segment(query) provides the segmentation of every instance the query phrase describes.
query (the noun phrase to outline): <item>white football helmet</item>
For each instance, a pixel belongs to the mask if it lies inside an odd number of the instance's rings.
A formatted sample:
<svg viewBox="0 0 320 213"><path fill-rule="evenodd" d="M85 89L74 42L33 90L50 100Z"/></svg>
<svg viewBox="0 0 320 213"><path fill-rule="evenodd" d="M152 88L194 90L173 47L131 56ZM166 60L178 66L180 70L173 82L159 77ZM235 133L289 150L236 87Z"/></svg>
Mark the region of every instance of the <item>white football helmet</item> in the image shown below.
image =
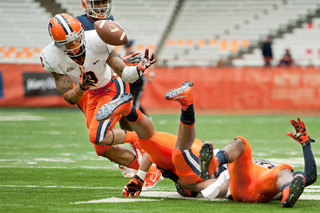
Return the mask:
<svg viewBox="0 0 320 213"><path fill-rule="evenodd" d="M95 19L106 19L111 13L111 7L112 0L81 0L84 11L87 15Z"/></svg>
<svg viewBox="0 0 320 213"><path fill-rule="evenodd" d="M50 21L48 27L49 34L54 41L56 46L61 50L73 57L79 56L85 52L85 46L84 31L82 27L80 22L74 17L70 15L65 13L61 13L54 16ZM77 43L73 41L78 40Z"/></svg>

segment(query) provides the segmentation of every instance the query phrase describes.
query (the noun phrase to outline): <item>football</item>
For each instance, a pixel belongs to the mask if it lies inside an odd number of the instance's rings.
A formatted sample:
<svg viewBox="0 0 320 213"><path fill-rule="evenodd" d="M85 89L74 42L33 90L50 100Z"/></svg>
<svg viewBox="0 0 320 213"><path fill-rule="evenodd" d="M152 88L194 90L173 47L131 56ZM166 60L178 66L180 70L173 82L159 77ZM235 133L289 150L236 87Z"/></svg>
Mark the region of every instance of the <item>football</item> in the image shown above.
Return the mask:
<svg viewBox="0 0 320 213"><path fill-rule="evenodd" d="M113 21L109 20L97 20L99 21L95 21L94 26L97 33L101 39L102 40L106 43L110 45L118 46L126 44L128 41L127 35L126 34L123 28L117 23Z"/></svg>

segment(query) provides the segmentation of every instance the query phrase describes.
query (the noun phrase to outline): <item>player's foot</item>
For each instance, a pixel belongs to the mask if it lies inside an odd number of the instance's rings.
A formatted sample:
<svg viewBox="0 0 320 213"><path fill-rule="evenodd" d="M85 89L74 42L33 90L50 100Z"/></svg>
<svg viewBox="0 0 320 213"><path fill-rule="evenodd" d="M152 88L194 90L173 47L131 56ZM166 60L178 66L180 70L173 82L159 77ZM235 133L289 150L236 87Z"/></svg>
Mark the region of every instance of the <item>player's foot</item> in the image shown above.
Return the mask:
<svg viewBox="0 0 320 213"><path fill-rule="evenodd" d="M193 102L193 82L191 82L185 81L180 88L176 89L173 89L169 91L165 94L165 98L168 100L173 100L178 101L181 105L183 110L185 111L188 107L189 104L190 106Z"/></svg>
<svg viewBox="0 0 320 213"><path fill-rule="evenodd" d="M129 168L125 166L119 165L119 168L122 173L124 177L133 177L136 173L137 172L133 169Z"/></svg>
<svg viewBox="0 0 320 213"><path fill-rule="evenodd" d="M177 193L183 197L195 197L199 194L196 192L192 191L188 189L183 188L176 183L175 184Z"/></svg>
<svg viewBox="0 0 320 213"><path fill-rule="evenodd" d="M156 185L158 182L163 180L162 174L159 169L152 165L152 166L149 170L145 178L145 183L143 188L141 189L145 191L148 190L153 190L153 189Z"/></svg>
<svg viewBox="0 0 320 213"><path fill-rule="evenodd" d="M303 193L305 185L305 179L303 175L302 174L299 174L295 175L291 182L290 186L285 188L282 193L282 207L293 207L294 205L297 201L302 193Z"/></svg>
<svg viewBox="0 0 320 213"><path fill-rule="evenodd" d="M214 156L212 143L208 142L205 142L201 148L199 152L200 168L200 178L206 180L210 178L210 175L209 168L211 169L211 171L214 171L218 165L217 159ZM211 168L210 167L211 166L213 166L213 168ZM214 163L212 164L210 165L210 163Z"/></svg>
<svg viewBox="0 0 320 213"><path fill-rule="evenodd" d="M101 121L120 115L127 115L130 113L132 106L132 95L128 93L124 93L119 96L120 97L110 102L103 105L99 110L96 115L96 119L99 121Z"/></svg>

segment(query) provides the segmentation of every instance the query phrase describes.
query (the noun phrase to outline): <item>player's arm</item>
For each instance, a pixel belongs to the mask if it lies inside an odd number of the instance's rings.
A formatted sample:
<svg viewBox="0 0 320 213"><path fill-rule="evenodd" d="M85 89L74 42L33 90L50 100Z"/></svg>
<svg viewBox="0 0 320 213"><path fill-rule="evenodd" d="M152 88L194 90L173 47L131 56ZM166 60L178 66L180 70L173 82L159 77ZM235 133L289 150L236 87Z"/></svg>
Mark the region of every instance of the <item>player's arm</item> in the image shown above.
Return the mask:
<svg viewBox="0 0 320 213"><path fill-rule="evenodd" d="M126 65L122 59L117 55L115 51L112 51L107 60L107 64L121 77L123 81L130 83L132 83L139 79L143 74L144 71L149 67L157 61L154 57L154 53L149 59L149 51L150 50L146 49L144 58L141 60L137 66L126 66Z"/></svg>
<svg viewBox="0 0 320 213"><path fill-rule="evenodd" d="M53 76L55 80L55 82L57 89L59 92L64 98L66 102L72 105L76 104L80 99L84 93L85 91L81 89L79 85L77 85L74 89L70 78L70 77L66 75L56 73L52 73Z"/></svg>
<svg viewBox="0 0 320 213"><path fill-rule="evenodd" d="M222 172L218 178L209 179L201 182L198 182L194 184L188 184L183 181L174 173L170 170L164 170L160 168L159 169L162 173L163 178L168 178L172 180L177 183L177 184L183 188L188 189L194 192L201 193L202 193L204 197L210 200L212 200L217 197L226 197L226 196L228 192L228 185L229 175L227 170L223 172Z"/></svg>
<svg viewBox="0 0 320 213"><path fill-rule="evenodd" d="M142 186L144 182L145 177L152 164L151 160L150 160L148 152L147 154L146 152L143 156L139 169L136 175L127 183L123 189L122 194L123 197L133 197L134 195L138 198L142 190Z"/></svg>

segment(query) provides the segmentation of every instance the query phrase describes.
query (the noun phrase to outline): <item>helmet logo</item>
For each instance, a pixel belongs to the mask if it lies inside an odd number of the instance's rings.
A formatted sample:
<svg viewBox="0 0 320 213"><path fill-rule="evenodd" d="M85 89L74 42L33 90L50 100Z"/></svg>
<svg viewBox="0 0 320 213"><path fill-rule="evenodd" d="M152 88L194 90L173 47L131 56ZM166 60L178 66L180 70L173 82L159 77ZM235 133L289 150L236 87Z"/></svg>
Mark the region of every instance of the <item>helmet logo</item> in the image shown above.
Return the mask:
<svg viewBox="0 0 320 213"><path fill-rule="evenodd" d="M48 26L48 31L50 36L52 37L52 28L53 26L51 22L50 22Z"/></svg>
<svg viewBox="0 0 320 213"><path fill-rule="evenodd" d="M111 24L109 24L110 30L111 32L115 32L120 31L118 30L120 29L115 26Z"/></svg>

